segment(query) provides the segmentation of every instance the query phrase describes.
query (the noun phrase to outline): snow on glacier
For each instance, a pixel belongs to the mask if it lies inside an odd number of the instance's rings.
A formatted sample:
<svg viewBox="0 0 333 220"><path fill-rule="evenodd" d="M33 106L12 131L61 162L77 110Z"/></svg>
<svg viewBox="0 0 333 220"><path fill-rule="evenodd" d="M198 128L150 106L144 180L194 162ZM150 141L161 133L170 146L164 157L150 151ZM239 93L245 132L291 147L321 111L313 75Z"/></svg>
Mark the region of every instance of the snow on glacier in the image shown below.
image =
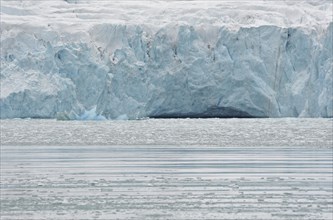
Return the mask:
<svg viewBox="0 0 333 220"><path fill-rule="evenodd" d="M325 0L297 1L245 1L240 4L235 1L93 1L88 0L26 1L15 1L3 0L1 6L1 95L0 100L1 118L30 117L35 118L86 119L133 119L147 117L333 117L333 73L333 42L332 2Z"/></svg>

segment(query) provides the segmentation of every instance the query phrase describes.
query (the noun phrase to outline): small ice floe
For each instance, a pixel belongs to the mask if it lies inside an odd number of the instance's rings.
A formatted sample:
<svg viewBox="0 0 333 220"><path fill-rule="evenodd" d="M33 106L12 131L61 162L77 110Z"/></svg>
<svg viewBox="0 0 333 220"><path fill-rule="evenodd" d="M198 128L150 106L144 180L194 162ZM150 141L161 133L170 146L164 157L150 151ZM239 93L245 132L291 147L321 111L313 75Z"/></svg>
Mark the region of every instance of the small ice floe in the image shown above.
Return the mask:
<svg viewBox="0 0 333 220"><path fill-rule="evenodd" d="M89 110L86 110L82 115L78 117L78 120L105 120L107 119L103 116L96 113L96 106L95 106Z"/></svg>
<svg viewBox="0 0 333 220"><path fill-rule="evenodd" d="M86 110L81 114L80 115L73 111L70 111L68 114L65 110L65 112L58 112L56 117L58 121L59 120L106 120L106 118L105 117L101 115L96 113L96 105L89 110Z"/></svg>

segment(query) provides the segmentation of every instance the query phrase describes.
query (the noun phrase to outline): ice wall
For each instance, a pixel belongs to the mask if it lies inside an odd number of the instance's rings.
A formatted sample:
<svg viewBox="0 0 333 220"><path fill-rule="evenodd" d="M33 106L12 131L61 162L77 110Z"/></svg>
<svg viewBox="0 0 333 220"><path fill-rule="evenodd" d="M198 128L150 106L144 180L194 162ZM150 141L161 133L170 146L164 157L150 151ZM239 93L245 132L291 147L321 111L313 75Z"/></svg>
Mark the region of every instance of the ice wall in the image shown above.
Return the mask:
<svg viewBox="0 0 333 220"><path fill-rule="evenodd" d="M198 23L171 22L161 26L118 22L92 22L80 25L76 22L69 23L53 22L42 23L22 22L21 17L28 16L31 11L16 9L10 4L1 8L5 18L1 23L1 96L0 100L1 118L29 117L34 118L87 119L86 115L89 111L88 118L133 119L148 117L333 117L333 73L332 37L333 29L333 21L322 24L301 25L262 24L255 21L250 25L241 25L237 28L229 24L213 25L206 21ZM83 10L90 3L79 4L75 0L75 10ZM91 110L97 109L93 115Z"/></svg>

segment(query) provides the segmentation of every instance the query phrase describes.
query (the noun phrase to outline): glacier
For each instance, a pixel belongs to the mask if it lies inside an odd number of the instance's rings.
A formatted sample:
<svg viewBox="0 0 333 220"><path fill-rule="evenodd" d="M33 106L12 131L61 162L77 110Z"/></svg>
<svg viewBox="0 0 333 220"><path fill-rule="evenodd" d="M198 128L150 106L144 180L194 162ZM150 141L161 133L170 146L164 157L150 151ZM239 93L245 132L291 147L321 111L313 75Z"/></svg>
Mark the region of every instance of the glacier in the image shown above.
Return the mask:
<svg viewBox="0 0 333 220"><path fill-rule="evenodd" d="M219 117L333 117L333 39L332 2L324 0L294 1L245 1L241 4L230 1L94 1L90 0L20 1L3 0L1 6L1 93L0 100L1 118L56 118L64 120L73 119L99 119L179 118L196 117L200 118Z"/></svg>

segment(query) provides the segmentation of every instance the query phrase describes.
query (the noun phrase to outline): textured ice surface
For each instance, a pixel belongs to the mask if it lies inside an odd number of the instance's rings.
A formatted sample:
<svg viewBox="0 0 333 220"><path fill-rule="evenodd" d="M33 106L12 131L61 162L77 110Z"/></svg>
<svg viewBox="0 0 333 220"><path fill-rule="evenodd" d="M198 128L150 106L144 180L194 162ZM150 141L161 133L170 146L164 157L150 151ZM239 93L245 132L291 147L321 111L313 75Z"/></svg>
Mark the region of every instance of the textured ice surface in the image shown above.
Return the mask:
<svg viewBox="0 0 333 220"><path fill-rule="evenodd" d="M332 2L328 0L294 1L204 1L106 1L74 0L68 1L57 0L53 1L1 1L1 95L0 100L1 118L29 117L38 118L82 119L82 114L96 107L95 118L128 119L148 117L333 117L332 81L333 75L333 44Z"/></svg>

